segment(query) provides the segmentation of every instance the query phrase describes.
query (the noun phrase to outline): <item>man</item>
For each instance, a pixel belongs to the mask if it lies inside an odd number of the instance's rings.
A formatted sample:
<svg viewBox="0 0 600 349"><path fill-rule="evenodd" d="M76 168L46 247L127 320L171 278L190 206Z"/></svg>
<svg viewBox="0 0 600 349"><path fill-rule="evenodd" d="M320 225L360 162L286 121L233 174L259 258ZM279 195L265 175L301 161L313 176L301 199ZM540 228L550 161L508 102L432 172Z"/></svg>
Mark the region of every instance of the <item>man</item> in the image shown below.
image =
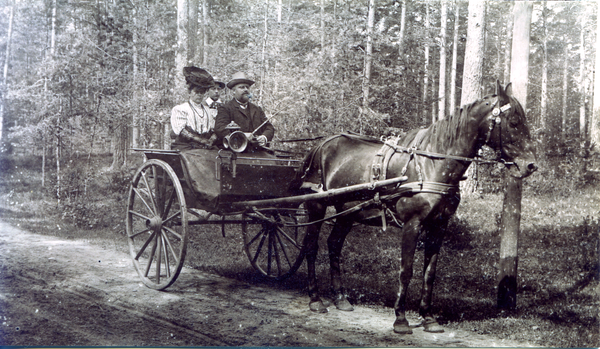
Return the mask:
<svg viewBox="0 0 600 349"><path fill-rule="evenodd" d="M213 78L206 70L192 66L183 68L183 73L185 77L189 94L189 98L188 102L175 106L172 110L171 115L172 137L175 138L171 145L172 149L186 150L202 148L207 149L211 148L217 137L214 133L214 125L216 114L215 103L219 98L220 89L224 87L224 83L216 81Z"/></svg>
<svg viewBox="0 0 600 349"><path fill-rule="evenodd" d="M255 82L247 78L243 72L234 73L231 80L227 83L227 87L233 92L233 99L222 106L218 108L218 113L215 122L215 132L221 145L222 139L229 134L229 130L225 128L233 121L241 128L240 131L247 133L256 131L254 134L259 145L266 146L267 142L272 140L274 135L274 126L269 122L264 123L267 119L263 110L250 102L251 94L249 89ZM259 130L255 130L260 126Z"/></svg>

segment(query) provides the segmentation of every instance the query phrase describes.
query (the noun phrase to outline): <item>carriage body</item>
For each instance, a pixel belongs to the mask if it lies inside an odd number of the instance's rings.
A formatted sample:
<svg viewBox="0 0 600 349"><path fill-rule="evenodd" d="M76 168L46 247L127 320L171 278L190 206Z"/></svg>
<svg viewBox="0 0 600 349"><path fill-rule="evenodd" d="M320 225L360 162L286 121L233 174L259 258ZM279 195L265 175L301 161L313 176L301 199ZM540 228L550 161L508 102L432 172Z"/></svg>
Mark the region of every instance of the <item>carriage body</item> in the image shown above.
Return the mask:
<svg viewBox="0 0 600 349"><path fill-rule="evenodd" d="M165 162L174 170L183 188L187 207L201 209L216 214L225 215L240 211L231 204L251 200L264 200L292 196L298 193L293 187L294 180L298 169L303 161L287 157L275 156L267 152L243 153L237 153L225 150L201 150L183 153L176 150L149 150L143 150L147 159L157 159Z"/></svg>

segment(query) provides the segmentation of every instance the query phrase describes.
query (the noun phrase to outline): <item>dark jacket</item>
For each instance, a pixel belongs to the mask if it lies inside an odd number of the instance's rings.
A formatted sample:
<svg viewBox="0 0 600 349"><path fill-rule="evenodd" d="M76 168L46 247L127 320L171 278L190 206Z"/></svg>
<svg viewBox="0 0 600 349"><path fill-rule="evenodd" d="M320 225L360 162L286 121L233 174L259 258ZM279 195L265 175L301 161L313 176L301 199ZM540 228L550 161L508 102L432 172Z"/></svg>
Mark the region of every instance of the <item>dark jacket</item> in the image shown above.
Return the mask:
<svg viewBox="0 0 600 349"><path fill-rule="evenodd" d="M241 132L252 132L266 120L265 112L259 107L249 102L247 109L242 109L235 99L232 100L219 107L215 122L215 131L220 141L224 137L229 134L229 130L224 129L232 120L241 127ZM265 135L270 142L274 136L274 126L269 122L268 122L255 133L256 136Z"/></svg>

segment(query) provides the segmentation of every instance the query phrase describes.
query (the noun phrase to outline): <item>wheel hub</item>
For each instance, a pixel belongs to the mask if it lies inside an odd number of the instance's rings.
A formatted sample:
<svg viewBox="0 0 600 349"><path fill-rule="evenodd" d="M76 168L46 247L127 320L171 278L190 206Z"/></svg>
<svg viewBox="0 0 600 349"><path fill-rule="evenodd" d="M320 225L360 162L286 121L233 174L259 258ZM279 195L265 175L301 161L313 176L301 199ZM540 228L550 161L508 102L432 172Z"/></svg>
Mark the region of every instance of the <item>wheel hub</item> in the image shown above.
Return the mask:
<svg viewBox="0 0 600 349"><path fill-rule="evenodd" d="M146 221L146 226L151 229L155 231L157 231L161 229L162 225L163 222L161 217L157 216L154 216Z"/></svg>

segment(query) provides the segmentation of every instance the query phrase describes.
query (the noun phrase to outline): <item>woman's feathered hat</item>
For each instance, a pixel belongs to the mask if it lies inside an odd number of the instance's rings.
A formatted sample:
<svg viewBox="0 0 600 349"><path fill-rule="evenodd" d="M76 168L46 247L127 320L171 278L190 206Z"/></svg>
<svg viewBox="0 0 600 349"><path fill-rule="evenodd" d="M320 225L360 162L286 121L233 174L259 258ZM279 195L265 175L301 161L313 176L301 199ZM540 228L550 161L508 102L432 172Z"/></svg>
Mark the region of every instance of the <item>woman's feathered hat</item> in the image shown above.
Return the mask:
<svg viewBox="0 0 600 349"><path fill-rule="evenodd" d="M188 84L204 88L209 88L213 86L217 85L221 88L225 87L224 83L219 81L215 81L211 74L204 69L193 66L183 67L183 74Z"/></svg>

